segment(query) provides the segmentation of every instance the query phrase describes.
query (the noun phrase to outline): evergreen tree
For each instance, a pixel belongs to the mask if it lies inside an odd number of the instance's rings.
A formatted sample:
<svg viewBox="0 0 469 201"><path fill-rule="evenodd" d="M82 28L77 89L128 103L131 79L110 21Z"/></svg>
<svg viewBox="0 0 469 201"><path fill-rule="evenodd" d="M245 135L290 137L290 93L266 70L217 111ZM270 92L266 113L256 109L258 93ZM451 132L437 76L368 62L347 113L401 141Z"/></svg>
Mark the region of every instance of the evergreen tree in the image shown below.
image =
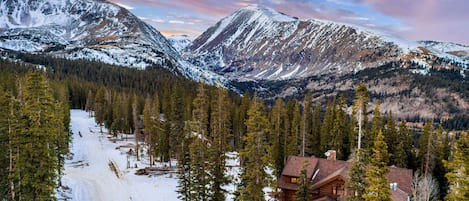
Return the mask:
<svg viewBox="0 0 469 201"><path fill-rule="evenodd" d="M291 119L289 126L290 130L289 129L290 132L287 138L286 151L285 157L286 156L287 157L291 155L299 155L300 151L299 147L300 143L299 139L300 135L300 129L301 115L298 101L296 100L292 100L287 103L288 113L289 119Z"/></svg>
<svg viewBox="0 0 469 201"><path fill-rule="evenodd" d="M310 155L311 155L311 145L308 143L312 141L309 139L312 134L312 124L311 126L312 118L312 95L310 91L307 91L306 95L303 101L304 105L303 114L302 113L301 132L301 156Z"/></svg>
<svg viewBox="0 0 469 201"><path fill-rule="evenodd" d="M298 181L299 186L298 187L295 194L296 200L297 201L307 201L311 200L310 187L311 189L310 179L307 175L307 169L309 165L308 161L305 160L302 165L302 167Z"/></svg>
<svg viewBox="0 0 469 201"><path fill-rule="evenodd" d="M13 120L11 115L12 113L11 109L13 101L12 95L8 92L0 90L0 171L0 198L6 198L11 196L9 178L10 159L10 154L12 150L10 148L10 142L11 124Z"/></svg>
<svg viewBox="0 0 469 201"><path fill-rule="evenodd" d="M268 175L265 171L265 169L268 165L268 150L267 137L270 131L269 130L268 120L265 114L264 104L258 100L256 95L254 95L252 104L248 112L248 118L246 121L247 134L244 138L245 146L241 151L240 154L244 159L241 175L241 183L238 185L235 200L240 201L261 201L265 200L263 190L267 185L269 181Z"/></svg>
<svg viewBox="0 0 469 201"><path fill-rule="evenodd" d="M373 112L372 122L371 129L367 134L368 135L364 136L365 140L364 141L364 148L365 148L369 151L367 152L371 152L372 147L376 137L379 131L381 131L383 127L383 121L381 117L381 114L379 109L380 103L381 102L377 101L374 109Z"/></svg>
<svg viewBox="0 0 469 201"><path fill-rule="evenodd" d="M395 143L394 144L398 143L395 145L393 157L394 165L398 167L405 168L411 168L413 167L412 163L413 163L415 159L413 150L414 150L413 146L413 142L408 129L405 123L406 122L401 122L399 126L399 129L397 133L397 138Z"/></svg>
<svg viewBox="0 0 469 201"><path fill-rule="evenodd" d="M466 133L462 133L459 138L454 144L451 157L449 161L444 161L444 165L448 172L446 175L449 183L449 188L448 193L444 199L448 201L452 201L467 200L469 197L469 129Z"/></svg>
<svg viewBox="0 0 469 201"><path fill-rule="evenodd" d="M209 148L209 161L212 162L210 166L208 171L211 176L210 189L212 191L212 195L211 200L218 201L225 201L225 191L222 187L228 183L228 179L225 174L226 156L225 154L227 150L227 138L231 135L230 124L230 103L228 97L228 92L223 89L217 89L214 96L212 103L211 112L211 118L210 125L212 138L211 142L211 146Z"/></svg>
<svg viewBox="0 0 469 201"><path fill-rule="evenodd" d="M90 90L89 90L86 100L85 111L87 111L88 112L90 117L94 116L92 115L94 110L95 110L94 105L94 99L95 101L94 93Z"/></svg>
<svg viewBox="0 0 469 201"><path fill-rule="evenodd" d="M193 135L193 142L189 145L190 155L190 177L191 183L189 189L189 200L209 200L213 195L212 189L209 189L210 182L212 178L209 171L210 164L214 162L209 160L209 155L208 151L210 142L208 129L209 121L209 100L206 89L206 86L202 83L197 90L197 95L193 102L194 108L192 112L192 121L189 122L190 128L190 134Z"/></svg>
<svg viewBox="0 0 469 201"><path fill-rule="evenodd" d="M271 141L272 147L271 153L272 159L274 166L274 173L277 179L281 176L287 158L284 154L285 139L284 134L284 123L285 105L282 98L277 98L275 103L271 110L270 115L270 122L272 126L272 137Z"/></svg>
<svg viewBox="0 0 469 201"><path fill-rule="evenodd" d="M443 200L446 195L448 190L448 181L445 175L447 173L447 169L444 166L444 165L443 161L447 161L449 158L450 153L451 149L449 139L449 133L444 131L442 127L440 126L439 126L436 131L435 136L436 136L435 159L435 164L433 169L432 174L438 183L439 191L439 198Z"/></svg>
<svg viewBox="0 0 469 201"><path fill-rule="evenodd" d="M388 158L387 146L384 140L384 137L381 131L379 131L375 139L372 151L373 152L369 168L366 172L366 176L367 186L365 190L365 194L362 195L362 198L366 201L391 201L390 187L389 183L387 179L387 174L389 173L389 169L387 168Z"/></svg>
<svg viewBox="0 0 469 201"><path fill-rule="evenodd" d="M364 162L363 150L361 149L357 149L352 155L351 164L348 175L350 179L346 181L346 186L349 191L353 193L347 197L347 201L361 201L363 200L362 196L365 194L365 190L366 184L364 180L365 176L366 169L366 165Z"/></svg>
<svg viewBox="0 0 469 201"><path fill-rule="evenodd" d="M404 145L404 142L400 142L398 138L398 133L395 122L392 115L391 111L388 116L386 125L385 130L385 141L388 146L388 152L390 155L389 165L395 165L399 167L405 167L405 163L401 163L404 162L406 157L404 154L401 154L406 150L400 150L396 149L400 146L402 147L399 147L403 149L407 147L401 146L400 144ZM396 164L399 162L400 160L400 164ZM405 141L405 139L402 140ZM400 153L397 152L402 152Z"/></svg>
<svg viewBox="0 0 469 201"><path fill-rule="evenodd" d="M346 105L345 98L344 96L340 96L336 106L335 105L333 127L331 134L331 147L332 149L337 151L337 157L342 159L346 159L348 155L349 151L348 146L346 145L348 142L348 130L349 126L347 123Z"/></svg>
<svg viewBox="0 0 469 201"><path fill-rule="evenodd" d="M105 88L104 87L100 87L102 88L99 88L94 97L95 98L94 102L95 116L96 123L100 126L100 130L102 133L102 126L104 125L106 108L106 102L105 98L106 94L107 93Z"/></svg>
<svg viewBox="0 0 469 201"><path fill-rule="evenodd" d="M24 200L56 200L53 189L56 185L58 163L56 143L58 138L58 134L61 127L55 127L63 121L55 112L57 104L53 98L51 89L45 75L40 72L31 72L27 74L20 96L19 120L18 125L20 125L18 132L11 134L12 147L11 149L16 151L12 158L14 162L10 178L15 178L16 181L14 186L17 196L13 199Z"/></svg>
<svg viewBox="0 0 469 201"><path fill-rule="evenodd" d="M434 155L433 153L434 149L433 144L434 146L434 136L432 122L430 121L425 124L421 135L419 141L419 147L418 158L420 162L420 169L421 173L425 175L430 174L432 173Z"/></svg>
<svg viewBox="0 0 469 201"><path fill-rule="evenodd" d="M321 127L320 141L321 147L321 153L323 153L330 149L334 149L333 145L334 141L333 137L334 135L334 129L335 109L335 97L334 100L327 103L326 110L324 117L323 123Z"/></svg>
<svg viewBox="0 0 469 201"><path fill-rule="evenodd" d="M352 147L351 148L352 150L356 148L360 149L362 146L362 139L363 135L367 135L365 131L367 127L368 118L367 117L367 110L369 99L369 93L365 84L361 84L356 88L355 93L355 98L353 108L352 116L354 124L352 124L353 128L353 131L355 131L358 126L357 132L352 132L350 133L353 134L350 138L351 142L355 142L355 139L357 139L357 147L354 147L355 143L351 143ZM359 135L354 135L357 134Z"/></svg>
<svg viewBox="0 0 469 201"><path fill-rule="evenodd" d="M311 151L312 155L319 156L322 154L321 151L320 147L321 147L320 135L321 127L321 106L319 100L316 102L316 106L314 107L312 121L312 132L309 142L310 140L309 144L311 144Z"/></svg>

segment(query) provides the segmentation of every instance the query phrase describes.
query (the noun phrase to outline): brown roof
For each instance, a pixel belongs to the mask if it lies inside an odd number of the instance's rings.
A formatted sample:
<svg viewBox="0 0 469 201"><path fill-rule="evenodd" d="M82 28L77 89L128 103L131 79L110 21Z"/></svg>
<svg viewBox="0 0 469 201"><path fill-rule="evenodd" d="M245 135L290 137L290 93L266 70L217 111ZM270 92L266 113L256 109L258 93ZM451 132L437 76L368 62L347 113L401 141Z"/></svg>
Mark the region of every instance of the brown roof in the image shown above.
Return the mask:
<svg viewBox="0 0 469 201"><path fill-rule="evenodd" d="M310 157L289 156L286 164L283 170L282 175L294 177L299 177L300 175L301 169L304 161L308 161L307 174L308 178L311 178L314 171L318 162L318 158Z"/></svg>
<svg viewBox="0 0 469 201"><path fill-rule="evenodd" d="M289 156L287 162L281 176L299 177L303 161L308 161L309 165L308 166L307 173L308 177L313 179L311 183L314 188L320 187L324 184L326 184L333 180L340 177L344 179L348 179L348 170L349 162L337 160L329 160L313 157L309 157ZM388 167L390 171L388 175L388 179L389 183L397 183L397 191L392 191L393 199L396 200L400 200L411 194L412 170L392 166ZM291 189L297 186L281 180L279 183L279 188Z"/></svg>
<svg viewBox="0 0 469 201"><path fill-rule="evenodd" d="M412 181L413 173L411 169L400 168L394 167L396 166L392 166L388 168L390 171L388 175L388 181L391 183L397 183L397 187L406 193L410 195L412 191Z"/></svg>
<svg viewBox="0 0 469 201"><path fill-rule="evenodd" d="M323 178L320 180L316 182L313 182L312 188L313 190L318 188L328 183L337 179L337 178L341 178L345 181L347 177L348 166L344 166L343 167L338 170L337 170L333 173L329 175L325 178Z"/></svg>
<svg viewBox="0 0 469 201"><path fill-rule="evenodd" d="M323 180L336 172L341 169L348 166L348 162L344 161L336 160L329 160L318 158L318 163L317 168L318 172L316 176L313 180L312 182L313 184Z"/></svg>

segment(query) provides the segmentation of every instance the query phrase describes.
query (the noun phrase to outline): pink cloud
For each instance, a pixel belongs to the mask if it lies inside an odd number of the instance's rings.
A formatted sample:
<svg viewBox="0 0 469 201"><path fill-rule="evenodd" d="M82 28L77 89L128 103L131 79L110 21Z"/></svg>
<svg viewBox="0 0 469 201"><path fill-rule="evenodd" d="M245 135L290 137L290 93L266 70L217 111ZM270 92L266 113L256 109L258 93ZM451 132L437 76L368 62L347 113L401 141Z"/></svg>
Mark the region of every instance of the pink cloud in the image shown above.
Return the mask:
<svg viewBox="0 0 469 201"><path fill-rule="evenodd" d="M444 41L450 41L469 44L469 2L465 0L447 0L443 1L439 0L421 0L417 1L399 0L388 1L374 0L361 0L366 4L370 5L375 9L386 15L396 17L400 19L412 28L408 30L400 31L402 35L414 40L419 40L428 39Z"/></svg>

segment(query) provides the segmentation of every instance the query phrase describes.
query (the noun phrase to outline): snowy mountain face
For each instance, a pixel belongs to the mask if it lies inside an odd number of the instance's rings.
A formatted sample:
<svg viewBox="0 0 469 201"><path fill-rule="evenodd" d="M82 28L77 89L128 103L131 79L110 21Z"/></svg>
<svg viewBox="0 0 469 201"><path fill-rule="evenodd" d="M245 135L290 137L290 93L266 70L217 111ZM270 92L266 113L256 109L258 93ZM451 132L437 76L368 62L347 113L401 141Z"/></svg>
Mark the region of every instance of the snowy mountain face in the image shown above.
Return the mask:
<svg viewBox="0 0 469 201"><path fill-rule="evenodd" d="M436 52L442 52L453 55L459 57L463 59L469 60L469 46L467 46L450 42L446 42L428 41L419 41L420 44L426 48Z"/></svg>
<svg viewBox="0 0 469 201"><path fill-rule="evenodd" d="M183 56L192 63L202 68L209 69L225 76L238 88L255 91L262 97L273 100L277 97L302 97L307 89L312 91L316 98L330 97L339 94L350 94L359 83L366 83L369 87L372 97L378 97L381 102L381 111L392 111L395 117L404 118L419 116L424 118L449 117L460 112L469 112L469 93L456 90L450 86L467 82L469 61L464 55L467 47L455 44L432 42L412 42L384 33L357 26L334 22L313 19L303 20L283 14L272 9L256 5L252 5L240 9L220 21L197 38L183 52ZM442 79L451 83L443 84Z"/></svg>
<svg viewBox="0 0 469 201"><path fill-rule="evenodd" d="M185 50L184 54L189 61L198 66L210 69L226 76L230 79L241 81L258 80L280 80L303 79L308 77L328 74L343 75L357 72L364 69L376 67L386 63L397 61L403 58L416 60L422 63L427 63L427 59L423 58L418 43L405 41L396 37L359 27L340 23L318 20L301 20L283 14L271 9L255 5L251 5L235 12L231 15L223 19L200 36ZM426 51L425 54L437 54L439 50Z"/></svg>
<svg viewBox="0 0 469 201"><path fill-rule="evenodd" d="M173 35L166 38L168 39L168 40L173 47L179 52L180 52L192 43L193 39L186 35Z"/></svg>
<svg viewBox="0 0 469 201"><path fill-rule="evenodd" d="M128 11L107 1L99 0L1 0L0 5L0 48L31 52L44 52L72 59L84 59L101 61L106 63L125 66L143 68L148 66L157 65L166 67L170 70L194 80L221 85L226 84L226 80L214 73L200 69L184 61L179 54L163 36L155 29L142 21Z"/></svg>

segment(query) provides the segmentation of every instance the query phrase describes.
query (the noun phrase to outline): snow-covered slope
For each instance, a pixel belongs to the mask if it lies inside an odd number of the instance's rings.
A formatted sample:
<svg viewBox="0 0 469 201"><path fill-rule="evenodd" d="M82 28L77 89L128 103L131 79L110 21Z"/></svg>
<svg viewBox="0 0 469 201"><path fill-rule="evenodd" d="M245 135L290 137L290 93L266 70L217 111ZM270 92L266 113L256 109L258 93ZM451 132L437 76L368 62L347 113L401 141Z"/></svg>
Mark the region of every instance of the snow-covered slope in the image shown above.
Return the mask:
<svg viewBox="0 0 469 201"><path fill-rule="evenodd" d="M175 49L180 52L188 46L190 45L193 40L193 39L186 35L174 35L167 37L168 40Z"/></svg>
<svg viewBox="0 0 469 201"><path fill-rule="evenodd" d="M426 63L426 59L418 56L422 53L441 56L440 51L422 51L418 42L411 42L389 34L352 25L315 19L303 20L280 13L272 9L256 5L251 5L240 9L220 21L197 38L192 43L185 51L183 55L195 65L209 69L224 75L231 79L240 81L255 80L279 80L302 79L312 76L328 74L341 75L355 73L364 69L376 67L389 62L398 61L404 58L410 60L414 59Z"/></svg>
<svg viewBox="0 0 469 201"><path fill-rule="evenodd" d="M420 44L426 48L432 50L432 51L448 53L449 54L460 57L460 58L468 60L469 58L469 46L467 46L450 42L427 41L426 41L419 41Z"/></svg>
<svg viewBox="0 0 469 201"><path fill-rule="evenodd" d="M0 48L31 52L44 52L73 59L81 59L96 60L111 64L142 68L154 65L160 65L170 70L195 80L222 85L226 83L224 79L214 73L200 69L184 61L179 54L163 36L155 29L142 21L125 9L106 1L100 0L2 0L0 4Z"/></svg>

